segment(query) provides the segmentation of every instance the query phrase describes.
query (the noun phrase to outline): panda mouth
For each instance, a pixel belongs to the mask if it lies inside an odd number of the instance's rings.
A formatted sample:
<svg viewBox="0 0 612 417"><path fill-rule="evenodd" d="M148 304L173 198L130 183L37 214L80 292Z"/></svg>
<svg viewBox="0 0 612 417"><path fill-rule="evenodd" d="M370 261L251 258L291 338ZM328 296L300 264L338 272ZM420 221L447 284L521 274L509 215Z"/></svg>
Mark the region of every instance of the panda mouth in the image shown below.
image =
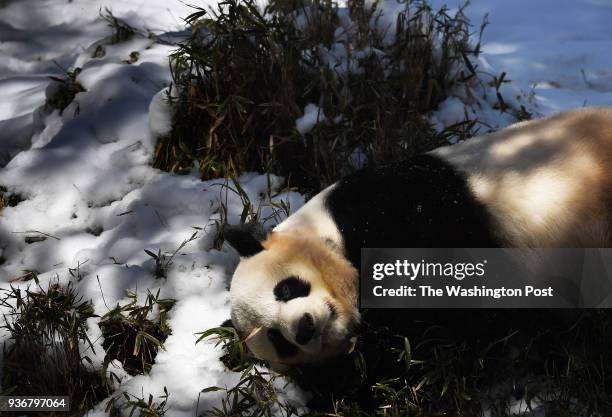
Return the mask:
<svg viewBox="0 0 612 417"><path fill-rule="evenodd" d="M278 329L271 328L267 330L267 337L274 347L277 353L280 358L285 358L295 356L298 352L299 348L294 344L287 340Z"/></svg>
<svg viewBox="0 0 612 417"><path fill-rule="evenodd" d="M320 341L319 349L323 351L337 345L342 352L349 353L354 349L357 337L355 333L349 331L343 340L337 340L332 343L329 339L329 335L331 334L331 327L334 320L330 318L323 329L314 336L313 340L319 339ZM288 359L297 355L302 348L288 340L281 332L279 329L269 328L266 333L268 339L271 343L276 351L279 359Z"/></svg>
<svg viewBox="0 0 612 417"><path fill-rule="evenodd" d="M311 339L311 342L316 342L310 346L300 346L289 340L282 333L280 329L272 328L267 329L266 334L268 339L276 351L279 358L284 359L297 355L301 349L314 354L315 351L328 349L338 344L343 346L355 337L354 331L348 331L346 337L339 339L334 336L333 326L339 317L337 309L333 302L326 298L324 302L329 311L329 316L325 323L317 329Z"/></svg>

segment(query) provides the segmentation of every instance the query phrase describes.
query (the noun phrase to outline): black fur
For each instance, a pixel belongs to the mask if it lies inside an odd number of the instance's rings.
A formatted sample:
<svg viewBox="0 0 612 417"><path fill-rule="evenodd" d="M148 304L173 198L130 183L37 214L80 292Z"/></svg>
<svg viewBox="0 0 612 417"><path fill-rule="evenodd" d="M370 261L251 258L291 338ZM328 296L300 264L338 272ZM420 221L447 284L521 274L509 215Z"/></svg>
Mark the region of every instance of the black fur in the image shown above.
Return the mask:
<svg viewBox="0 0 612 417"><path fill-rule="evenodd" d="M365 169L348 176L340 181L327 197L326 205L341 233L346 246L346 256L356 267L360 269L360 248L367 248L488 247L498 247L503 246L495 235L491 216L484 205L478 202L470 190L465 176L458 172L449 163L430 155L421 155L411 159L375 169Z"/></svg>
<svg viewBox="0 0 612 417"><path fill-rule="evenodd" d="M235 328L231 319L227 319L219 326L222 327L226 327Z"/></svg>
<svg viewBox="0 0 612 417"><path fill-rule="evenodd" d="M276 300L282 302L287 302L295 298L303 297L307 297L310 292L310 283L294 276L290 276L277 283L273 290Z"/></svg>
<svg viewBox="0 0 612 417"><path fill-rule="evenodd" d="M238 252L241 257L249 257L256 254L264 249L261 243L265 238L265 232L261 225L253 223L244 224L235 226L230 225L226 225L223 232L225 240Z"/></svg>

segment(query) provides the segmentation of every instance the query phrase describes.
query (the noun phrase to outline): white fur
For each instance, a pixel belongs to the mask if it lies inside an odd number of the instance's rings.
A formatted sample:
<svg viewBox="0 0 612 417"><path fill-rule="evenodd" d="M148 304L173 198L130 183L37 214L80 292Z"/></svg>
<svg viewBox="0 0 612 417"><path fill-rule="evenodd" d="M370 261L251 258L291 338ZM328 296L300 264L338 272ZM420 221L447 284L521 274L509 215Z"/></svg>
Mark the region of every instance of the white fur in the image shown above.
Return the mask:
<svg viewBox="0 0 612 417"><path fill-rule="evenodd" d="M310 236L314 236L330 240L340 248L343 248L343 239L324 202L326 197L335 186L335 183L316 195L293 214L274 228L274 231L280 232L303 233Z"/></svg>

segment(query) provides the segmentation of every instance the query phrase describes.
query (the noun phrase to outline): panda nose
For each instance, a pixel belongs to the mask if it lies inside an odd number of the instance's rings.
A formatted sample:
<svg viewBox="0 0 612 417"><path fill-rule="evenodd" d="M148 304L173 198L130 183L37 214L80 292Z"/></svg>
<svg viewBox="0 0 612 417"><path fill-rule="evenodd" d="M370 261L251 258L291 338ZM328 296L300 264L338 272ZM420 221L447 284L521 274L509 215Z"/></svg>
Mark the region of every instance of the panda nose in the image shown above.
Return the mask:
<svg viewBox="0 0 612 417"><path fill-rule="evenodd" d="M301 318L298 323L297 331L296 336L296 342L301 345L305 345L311 340L313 336L315 331L315 327L314 320L311 314L305 313Z"/></svg>

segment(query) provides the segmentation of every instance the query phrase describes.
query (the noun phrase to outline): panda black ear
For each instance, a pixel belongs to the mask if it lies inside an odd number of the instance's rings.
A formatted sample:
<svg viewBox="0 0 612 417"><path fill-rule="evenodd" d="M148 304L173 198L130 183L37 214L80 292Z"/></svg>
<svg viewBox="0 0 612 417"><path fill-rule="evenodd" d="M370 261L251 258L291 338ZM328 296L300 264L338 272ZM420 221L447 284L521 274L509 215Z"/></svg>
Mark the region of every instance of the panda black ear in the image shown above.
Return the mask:
<svg viewBox="0 0 612 417"><path fill-rule="evenodd" d="M219 326L222 327L226 327L235 328L231 319L227 319Z"/></svg>
<svg viewBox="0 0 612 417"><path fill-rule="evenodd" d="M250 257L260 252L264 249L261 243L266 237L264 229L260 224L254 223L249 223L245 224L232 226L233 225L226 225L223 232L225 240L238 252L241 257Z"/></svg>

